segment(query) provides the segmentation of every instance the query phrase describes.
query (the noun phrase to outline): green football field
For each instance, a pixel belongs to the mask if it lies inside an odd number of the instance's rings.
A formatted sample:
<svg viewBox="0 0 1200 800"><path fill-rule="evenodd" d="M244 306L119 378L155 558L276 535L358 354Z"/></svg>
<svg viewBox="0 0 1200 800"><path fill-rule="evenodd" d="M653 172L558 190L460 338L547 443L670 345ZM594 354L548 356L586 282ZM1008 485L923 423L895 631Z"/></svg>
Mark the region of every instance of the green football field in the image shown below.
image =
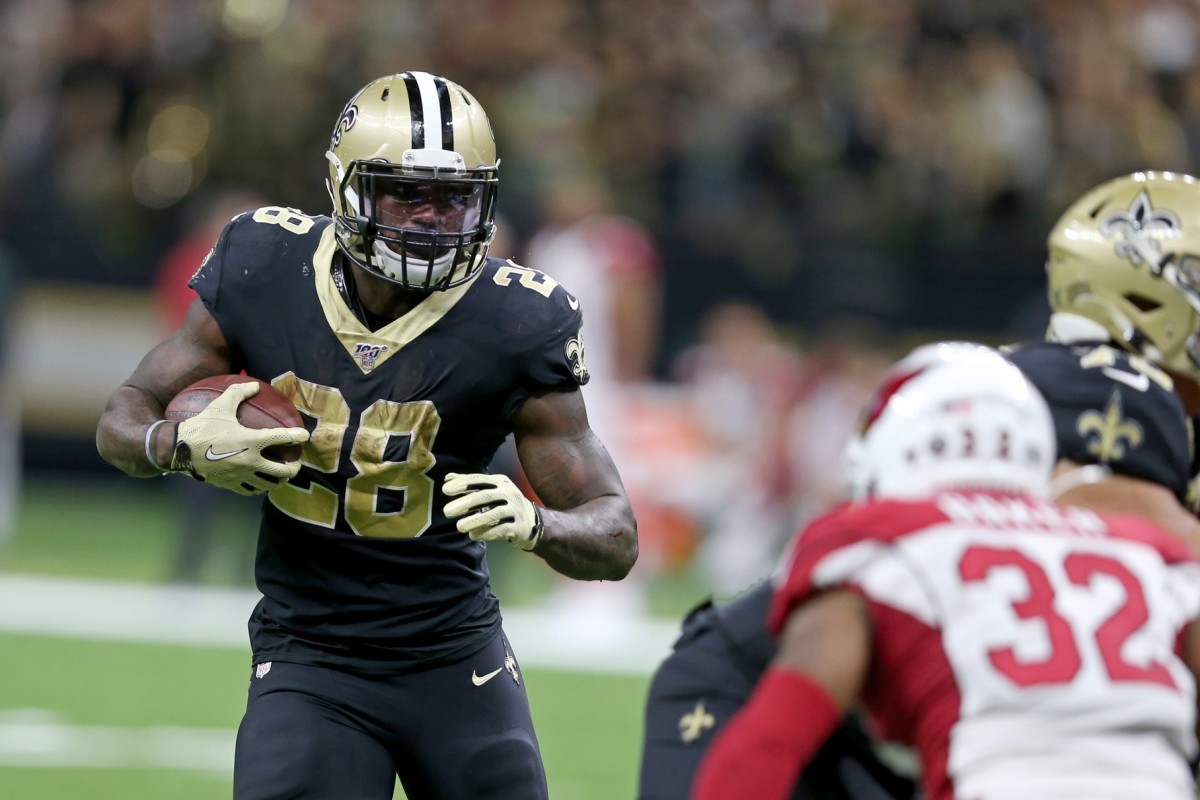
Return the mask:
<svg viewBox="0 0 1200 800"><path fill-rule="evenodd" d="M234 735L245 698L248 650L236 643L245 630L240 622L230 644L172 644L144 641L116 641L27 628L19 623L0 630L0 797L43 800L130 799L201 800L229 797ZM175 499L164 483L128 481L101 485L32 482L26 485L16 534L0 551L0 592L32 576L52 582L60 577L153 586L163 584L177 542ZM531 665L526 657L526 681L554 800L608 800L634 797L648 669L620 675ZM238 586L239 559L246 552L243 537L254 532L253 504L222 508L222 530L203 579L210 586ZM555 579L505 552L493 567L497 591L507 608L534 601ZM696 584L685 577L658 587L651 601L669 625L697 593ZM31 609L24 615L9 608L8 619L39 616ZM88 605L76 598L64 602Z"/></svg>
<svg viewBox="0 0 1200 800"><path fill-rule="evenodd" d="M165 800L212 800L229 797L234 736L246 687L247 655L230 649L93 642L25 635L0 635L3 679L0 683L0 797L45 800L130 800L137 797ZM547 767L551 796L559 800L596 800L633 797L640 738L640 707L647 683L644 678L562 673L525 669L525 677Z"/></svg>

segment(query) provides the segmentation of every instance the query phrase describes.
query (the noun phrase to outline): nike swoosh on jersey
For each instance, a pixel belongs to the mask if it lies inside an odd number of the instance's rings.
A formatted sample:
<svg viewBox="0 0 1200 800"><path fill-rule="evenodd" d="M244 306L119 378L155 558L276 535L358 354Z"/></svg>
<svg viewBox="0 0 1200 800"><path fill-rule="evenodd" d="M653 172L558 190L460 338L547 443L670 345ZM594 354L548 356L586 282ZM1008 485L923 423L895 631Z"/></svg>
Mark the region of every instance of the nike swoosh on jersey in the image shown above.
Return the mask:
<svg viewBox="0 0 1200 800"><path fill-rule="evenodd" d="M246 452L249 448L242 448L237 450L221 453L214 452L211 445L205 453L205 458L210 461L217 461L226 459L237 455Z"/></svg>
<svg viewBox="0 0 1200 800"><path fill-rule="evenodd" d="M1150 381L1149 376L1143 373L1134 374L1106 367L1101 370L1104 374L1112 379L1129 386L1140 392L1144 392L1149 389Z"/></svg>
<svg viewBox="0 0 1200 800"><path fill-rule="evenodd" d="M568 293L567 296L567 300L569 307L573 310L579 310L579 302L577 298L572 295Z"/></svg>
<svg viewBox="0 0 1200 800"><path fill-rule="evenodd" d="M493 678L503 670L503 666L493 671L482 676L477 675L475 671L473 670L471 678L472 682L475 686L482 686Z"/></svg>

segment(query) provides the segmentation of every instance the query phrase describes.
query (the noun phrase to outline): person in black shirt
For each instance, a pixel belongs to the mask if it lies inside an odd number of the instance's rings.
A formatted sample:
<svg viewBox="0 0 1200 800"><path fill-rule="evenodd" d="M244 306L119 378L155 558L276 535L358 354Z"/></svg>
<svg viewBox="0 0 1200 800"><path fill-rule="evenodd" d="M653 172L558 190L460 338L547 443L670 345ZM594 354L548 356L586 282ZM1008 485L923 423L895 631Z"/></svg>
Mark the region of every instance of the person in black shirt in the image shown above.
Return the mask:
<svg viewBox="0 0 1200 800"><path fill-rule="evenodd" d="M485 561L486 544L500 540L532 553L569 578L620 581L638 557L636 524L618 472L589 425L580 387L587 381L579 301L548 275L490 256L499 163L489 121L475 97L444 77L409 71L370 82L341 111L327 154L333 215L313 216L291 208L267 207L233 218L190 282L198 294L180 328L146 355L127 382L113 393L96 436L102 457L134 477L177 471L242 494L264 494L255 571L262 598L249 619L253 664L248 706L237 736L234 798L392 798L397 775L410 798L545 798L546 781L518 663L505 637ZM178 423L163 421L164 407L178 391L201 377L241 371L270 382L300 409L307 427L252 431L236 423L233 409L254 387L237 383L194 418ZM538 503L528 499L508 477L483 471L509 432ZM263 450L303 441L299 462L274 462Z"/></svg>

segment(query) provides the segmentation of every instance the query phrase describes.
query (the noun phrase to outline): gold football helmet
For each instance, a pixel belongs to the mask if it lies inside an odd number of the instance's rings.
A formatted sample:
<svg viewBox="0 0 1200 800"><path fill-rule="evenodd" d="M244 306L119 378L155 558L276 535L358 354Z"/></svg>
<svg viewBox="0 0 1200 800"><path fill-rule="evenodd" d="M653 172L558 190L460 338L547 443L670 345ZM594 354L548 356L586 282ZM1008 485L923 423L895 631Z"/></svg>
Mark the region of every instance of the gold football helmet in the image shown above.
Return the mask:
<svg viewBox="0 0 1200 800"><path fill-rule="evenodd" d="M366 85L347 103L335 126L327 155L336 239L341 250L358 265L413 291L442 290L466 282L482 267L495 230L494 218L499 166L491 124L479 102L458 84L430 73L412 71L380 78Z"/></svg>
<svg viewBox="0 0 1200 800"><path fill-rule="evenodd" d="M1140 172L1111 180L1089 191L1068 208L1050 232L1047 271L1050 304L1053 312L1048 338L1061 341L1110 340L1168 370L1200 380L1200 181L1189 175L1166 172Z"/></svg>

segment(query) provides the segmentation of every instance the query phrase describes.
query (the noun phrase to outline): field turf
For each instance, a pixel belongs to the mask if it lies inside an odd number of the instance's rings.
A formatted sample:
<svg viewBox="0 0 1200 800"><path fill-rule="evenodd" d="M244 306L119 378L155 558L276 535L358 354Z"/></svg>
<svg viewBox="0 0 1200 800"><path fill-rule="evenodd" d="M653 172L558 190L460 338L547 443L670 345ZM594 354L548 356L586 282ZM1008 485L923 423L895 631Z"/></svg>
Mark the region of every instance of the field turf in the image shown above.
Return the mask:
<svg viewBox="0 0 1200 800"><path fill-rule="evenodd" d="M245 698L248 651L228 644L161 644L90 640L36 631L0 632L0 797L39 800L215 800L229 797L234 736ZM0 548L0 584L9 576L64 576L145 584L164 584L178 540L177 502L165 481L123 481L101 484L28 481L15 535ZM634 797L641 733L641 713L649 675L604 674L541 668L525 664L526 682L546 764L551 793L554 800L609 800ZM224 506L219 513L222 524L201 582L214 586L246 586L240 560L247 555L246 538L254 535L256 510L253 502ZM530 559L506 558L492 565L497 592L508 608L535 601L556 580ZM651 601L663 620L674 621L698 594L693 578L659 584Z"/></svg>
<svg viewBox="0 0 1200 800"><path fill-rule="evenodd" d="M244 701L247 655L234 649L83 641L30 635L0 635L3 679L0 683L0 797L46 800L215 800L229 797L234 734ZM646 682L643 678L526 670L526 680L543 750L552 797L558 800L606 800L633 796L640 739L640 713Z"/></svg>

